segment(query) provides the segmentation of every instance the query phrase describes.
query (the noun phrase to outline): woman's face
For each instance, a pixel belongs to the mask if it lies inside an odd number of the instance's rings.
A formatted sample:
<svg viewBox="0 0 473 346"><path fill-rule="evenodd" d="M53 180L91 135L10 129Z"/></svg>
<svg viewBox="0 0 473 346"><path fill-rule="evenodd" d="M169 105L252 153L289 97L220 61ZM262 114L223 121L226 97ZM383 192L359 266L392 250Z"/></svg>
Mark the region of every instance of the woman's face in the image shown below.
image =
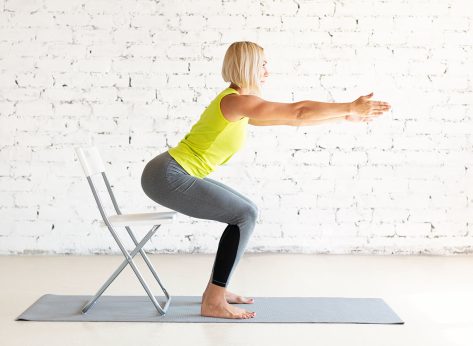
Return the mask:
<svg viewBox="0 0 473 346"><path fill-rule="evenodd" d="M267 61L265 57L263 63L263 64L260 70L260 80L262 84L264 83L266 79L269 75L269 74L266 64L267 66Z"/></svg>

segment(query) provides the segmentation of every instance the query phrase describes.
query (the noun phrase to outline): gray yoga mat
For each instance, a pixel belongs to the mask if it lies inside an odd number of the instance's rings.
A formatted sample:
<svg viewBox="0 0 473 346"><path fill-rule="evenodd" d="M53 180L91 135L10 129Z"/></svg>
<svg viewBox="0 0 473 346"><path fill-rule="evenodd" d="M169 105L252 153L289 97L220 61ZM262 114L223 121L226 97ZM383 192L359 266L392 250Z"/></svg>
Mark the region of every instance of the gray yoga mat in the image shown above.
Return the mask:
<svg viewBox="0 0 473 346"><path fill-rule="evenodd" d="M41 297L15 320L20 321L65 321L88 322L170 322L174 323L187 322L204 323L208 322L237 323L346 323L369 324L405 324L381 298L349 298L327 297L255 297L254 304L233 304L256 313L256 317L249 319L231 319L204 317L200 315L201 296L173 296L167 314L161 317L147 296L102 296L86 314L81 314L81 309L92 296L74 295L58 295L46 294ZM161 305L164 301L165 296L155 297Z"/></svg>

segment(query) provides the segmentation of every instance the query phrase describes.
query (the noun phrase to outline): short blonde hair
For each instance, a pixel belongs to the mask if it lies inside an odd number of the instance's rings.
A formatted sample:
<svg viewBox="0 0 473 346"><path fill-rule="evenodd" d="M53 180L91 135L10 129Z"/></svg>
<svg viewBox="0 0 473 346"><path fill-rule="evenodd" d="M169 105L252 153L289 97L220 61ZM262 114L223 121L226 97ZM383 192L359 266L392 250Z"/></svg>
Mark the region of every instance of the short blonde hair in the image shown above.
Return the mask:
<svg viewBox="0 0 473 346"><path fill-rule="evenodd" d="M259 72L264 60L264 49L256 43L247 41L239 41L231 44L226 51L222 67L222 76L225 82L231 82L242 88L248 88L256 95L261 95L261 86Z"/></svg>

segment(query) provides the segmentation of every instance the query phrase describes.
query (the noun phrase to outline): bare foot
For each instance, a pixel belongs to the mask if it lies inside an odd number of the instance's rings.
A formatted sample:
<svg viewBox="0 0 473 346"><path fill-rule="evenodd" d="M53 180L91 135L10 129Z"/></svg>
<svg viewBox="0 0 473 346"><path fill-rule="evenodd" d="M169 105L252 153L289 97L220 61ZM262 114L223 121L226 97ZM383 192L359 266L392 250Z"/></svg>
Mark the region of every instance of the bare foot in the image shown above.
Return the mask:
<svg viewBox="0 0 473 346"><path fill-rule="evenodd" d="M228 301L226 296L227 292L225 287L221 287L213 284L209 282L205 291L202 297L201 310L201 316L226 318L237 319L244 319L256 317L256 313L234 306L230 305ZM238 295L233 295L231 299L237 299Z"/></svg>
<svg viewBox="0 0 473 346"><path fill-rule="evenodd" d="M235 319L246 319L255 317L256 313L237 307L231 305L227 302L223 301L212 301L209 299L203 299L201 307L201 316Z"/></svg>
<svg viewBox="0 0 473 346"><path fill-rule="evenodd" d="M228 303L245 304L250 304L254 303L254 298L249 298L243 297L231 292L227 291L225 293L225 299L226 299Z"/></svg>
<svg viewBox="0 0 473 346"><path fill-rule="evenodd" d="M254 302L254 298L249 298L243 297L229 291L225 291L225 293L224 295L227 302L231 304L253 304ZM202 301L204 300L206 296L206 292L204 292L203 295Z"/></svg>

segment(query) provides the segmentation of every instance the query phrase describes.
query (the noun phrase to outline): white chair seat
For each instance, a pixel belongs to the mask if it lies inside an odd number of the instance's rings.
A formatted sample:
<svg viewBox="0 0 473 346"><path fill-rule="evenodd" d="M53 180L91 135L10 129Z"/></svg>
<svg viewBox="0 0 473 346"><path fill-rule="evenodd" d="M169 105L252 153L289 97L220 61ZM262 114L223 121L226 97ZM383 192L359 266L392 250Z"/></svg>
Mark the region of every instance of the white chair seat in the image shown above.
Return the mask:
<svg viewBox="0 0 473 346"><path fill-rule="evenodd" d="M112 225L120 226L143 225L155 225L174 222L173 221L178 212L171 211L169 212L159 212L147 213L127 214L107 216L109 221ZM107 227L106 226L105 222L101 220L99 225Z"/></svg>

